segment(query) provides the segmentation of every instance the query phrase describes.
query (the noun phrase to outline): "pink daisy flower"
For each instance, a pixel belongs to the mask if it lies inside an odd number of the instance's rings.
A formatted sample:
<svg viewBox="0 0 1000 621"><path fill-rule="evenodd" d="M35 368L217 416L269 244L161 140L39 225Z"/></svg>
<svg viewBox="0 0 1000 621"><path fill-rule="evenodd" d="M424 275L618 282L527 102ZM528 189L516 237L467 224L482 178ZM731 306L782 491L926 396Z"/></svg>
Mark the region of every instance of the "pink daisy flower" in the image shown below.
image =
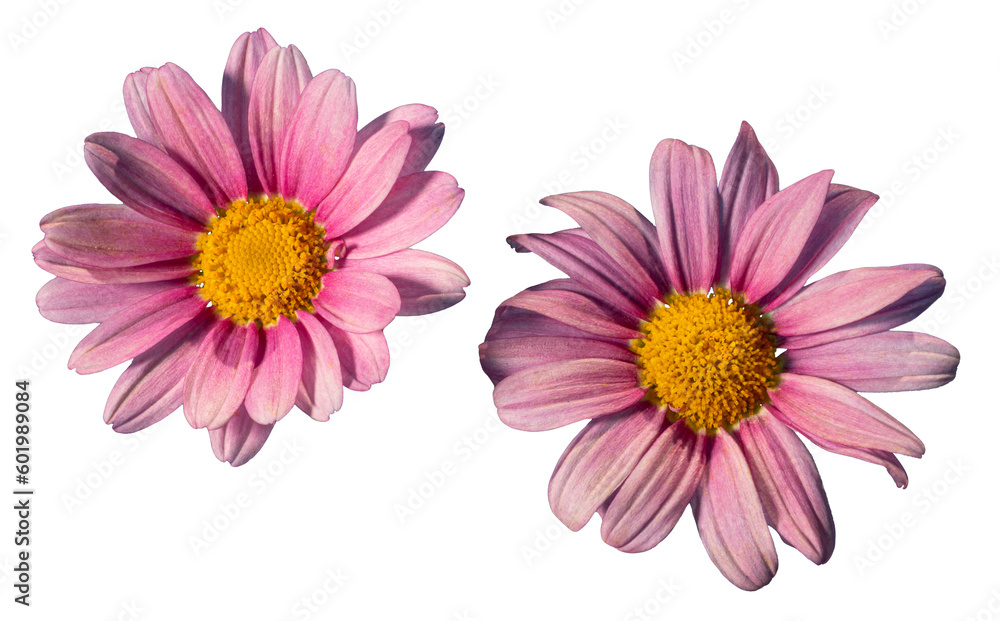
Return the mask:
<svg viewBox="0 0 1000 621"><path fill-rule="evenodd" d="M532 287L501 303L481 351L482 367L495 384L494 400L502 421L517 429L538 432L592 418L562 455L549 482L549 501L554 514L572 530L580 530L595 512L602 516L601 535L607 543L625 552L647 551L665 538L690 503L703 544L716 567L736 586L751 591L769 583L778 568L777 555L768 526L817 565L828 561L834 548L834 524L819 473L797 432L822 448L884 466L900 488L908 481L896 454L920 457L925 447L909 429L857 392L917 390L939 386L953 379L960 358L956 348L930 335L890 330L915 318L943 293L944 279L936 267L916 264L848 270L805 284L842 246L878 197L870 192L831 183L832 171L818 172L778 192L777 172L749 125L744 123L717 182L713 160L706 151L677 140L662 140L651 157L650 180L655 226L626 201L597 191L550 196L541 202L571 216L581 227L550 234L515 235L507 240L516 250L534 252L569 276Z"/></svg>
<svg viewBox="0 0 1000 621"><path fill-rule="evenodd" d="M137 138L117 133L96 133L85 139L86 162L99 180L122 204L70 206L47 214L40 223L45 238L33 248L36 264L57 277L40 289L36 300L42 316L61 323L100 323L70 355L69 367L87 375L133 360L111 392L103 417L118 432L131 433L159 421L181 406L191 426L208 429L215 456L236 466L247 462L261 449L273 426L295 406L322 422L342 406L344 388L366 390L386 377L390 354L382 330L396 315L418 315L445 309L461 300L469 280L460 266L438 255L409 248L441 227L457 211L464 194L450 174L425 171L445 132L433 108L415 103L388 111L359 130L354 81L335 69L313 75L296 46L280 47L264 28L238 37L223 74L222 112L184 70L173 64L141 69L125 78L124 101Z"/></svg>

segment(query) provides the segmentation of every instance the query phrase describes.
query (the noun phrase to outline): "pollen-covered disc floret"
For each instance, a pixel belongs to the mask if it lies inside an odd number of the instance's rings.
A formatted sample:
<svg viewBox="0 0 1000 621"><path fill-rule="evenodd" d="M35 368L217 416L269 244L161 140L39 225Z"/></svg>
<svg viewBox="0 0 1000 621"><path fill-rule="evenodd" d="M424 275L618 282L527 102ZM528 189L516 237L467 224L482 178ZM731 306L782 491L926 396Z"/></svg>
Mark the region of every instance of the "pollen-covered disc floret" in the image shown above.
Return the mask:
<svg viewBox="0 0 1000 621"><path fill-rule="evenodd" d="M293 320L297 310L315 311L312 300L322 288L322 275L327 272L324 230L314 222L313 212L306 212L294 202L285 202L281 197L260 197L232 203L209 223L207 231L198 237L194 266L199 272L195 277L203 298L211 302L217 316L231 318L240 325L254 322L263 326L275 324L281 314Z"/></svg>
<svg viewBox="0 0 1000 621"><path fill-rule="evenodd" d="M726 289L719 288L709 294L671 294L642 327L645 336L634 341L632 347L637 354L643 383L649 388L649 396L660 404L670 407L694 429L728 428L755 412L761 403L767 403L767 389L776 385L779 364L775 356L774 338L766 320L754 305L746 303Z"/></svg>

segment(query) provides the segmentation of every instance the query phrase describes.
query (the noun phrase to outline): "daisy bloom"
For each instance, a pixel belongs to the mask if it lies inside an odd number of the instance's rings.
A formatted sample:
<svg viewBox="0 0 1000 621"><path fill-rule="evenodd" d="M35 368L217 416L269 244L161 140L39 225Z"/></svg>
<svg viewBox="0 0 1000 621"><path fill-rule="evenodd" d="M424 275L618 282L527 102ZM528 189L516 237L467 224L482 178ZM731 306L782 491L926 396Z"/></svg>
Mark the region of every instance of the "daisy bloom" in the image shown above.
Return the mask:
<svg viewBox="0 0 1000 621"><path fill-rule="evenodd" d="M502 302L480 351L483 369L495 383L494 400L502 421L517 429L537 432L591 419L564 452L549 482L549 506L566 527L578 531L598 512L604 541L625 552L647 551L665 538L690 503L702 542L715 566L736 586L751 591L769 583L777 569L777 555L768 526L817 565L828 561L834 548L834 523L817 467L797 432L824 449L884 466L900 488L908 481L896 454L919 457L925 448L913 432L857 392L921 390L953 380L960 355L955 348L935 336L890 330L915 318L943 293L944 279L936 267L915 264L848 270L805 284L842 246L878 197L869 192L831 183L832 171L821 171L779 191L776 170L748 124L743 124L718 181L708 152L675 139L660 141L651 158L650 181L655 226L627 202L600 192L568 193L541 201L569 215L581 227L550 234L515 235L507 240L516 250L534 252L569 276L532 287Z"/></svg>
<svg viewBox="0 0 1000 621"><path fill-rule="evenodd" d="M131 73L124 82L124 101L137 138L118 133L96 133L85 139L85 161L98 179L122 204L86 204L57 209L40 220L44 239L33 248L36 264L57 277L40 289L36 300L42 316L61 323L100 323L72 352L68 367L86 375L132 360L112 390L103 417L118 432L131 433L159 421L181 406L192 427L208 429L215 456L236 466L255 456L275 424L295 406L322 422L342 406L344 388L366 390L386 377L390 354L382 330L397 315L417 315L441 310L462 300L469 279L458 265L436 254L408 248L440 228L457 210L465 193L447 173L425 171L445 131L433 108L415 103L391 110L359 129L355 84L339 70L326 70L314 76L296 46L280 46L264 29L238 37L223 73L221 112L186 72L172 63Z"/></svg>

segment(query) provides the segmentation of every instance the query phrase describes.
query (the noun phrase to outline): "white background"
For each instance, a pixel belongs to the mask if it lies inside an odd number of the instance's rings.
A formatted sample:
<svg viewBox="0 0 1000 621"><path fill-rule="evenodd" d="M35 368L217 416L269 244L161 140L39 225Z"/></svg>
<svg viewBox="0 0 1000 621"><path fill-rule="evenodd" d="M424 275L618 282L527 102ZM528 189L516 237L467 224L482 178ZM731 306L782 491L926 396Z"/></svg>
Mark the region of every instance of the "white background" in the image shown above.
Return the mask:
<svg viewBox="0 0 1000 621"><path fill-rule="evenodd" d="M13 381L30 375L34 424L33 605L29 611L12 603L13 510L0 511L0 616L44 619L628 619L768 618L773 619L1000 619L997 518L997 212L998 6L987 2L720 0L709 2L461 2L454 0L271 3L264 0L193 0L166 2L10 0L2 14L3 205L0 252L4 267L3 415L0 419L0 495L13 486ZM477 351L498 302L527 286L558 275L538 258L509 251L506 234L567 228L570 220L532 205L544 194L596 188L619 195L649 215L647 160L661 138L676 137L710 150L719 171L743 119L753 124L776 164L783 187L822 168L836 169L835 181L875 191L883 197L857 234L820 275L853 267L923 262L941 266L950 282L944 297L912 327L946 338L963 352L957 381L933 392L872 397L926 441L925 459L905 459L911 487L898 491L882 468L814 450L837 521L837 551L819 568L779 541L780 570L771 585L756 593L743 593L725 581L706 556L689 513L657 549L637 555L622 554L601 542L598 519L572 534L551 515L545 495L551 468L580 426L531 435L498 426ZM314 72L337 66L356 80L362 122L401 103L422 102L440 109L448 129L433 167L453 173L468 193L454 220L420 247L446 255L464 266L473 281L464 303L430 318L399 318L387 331L394 354L388 380L368 393L349 393L343 410L323 425L295 411L280 423L255 461L237 470L214 459L205 432L190 430L179 411L141 436L118 436L101 422L104 401L121 368L85 377L66 370L67 357L86 330L48 323L38 315L32 297L49 277L30 261L39 218L60 205L113 201L77 157L85 135L105 129L131 132L120 100L123 77L139 67L173 61L187 69L218 103L223 65L237 35L260 26L302 49ZM397 513L430 477L439 481L411 516Z"/></svg>

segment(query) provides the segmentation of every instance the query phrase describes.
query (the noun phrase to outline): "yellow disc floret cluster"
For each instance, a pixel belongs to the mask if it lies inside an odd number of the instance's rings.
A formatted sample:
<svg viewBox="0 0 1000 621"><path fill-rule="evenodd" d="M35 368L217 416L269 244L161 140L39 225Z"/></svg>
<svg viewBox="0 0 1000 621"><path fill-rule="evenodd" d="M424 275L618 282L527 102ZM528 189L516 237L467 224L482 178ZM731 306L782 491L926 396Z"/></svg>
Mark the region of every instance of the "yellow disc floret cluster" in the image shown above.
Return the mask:
<svg viewBox="0 0 1000 621"><path fill-rule="evenodd" d="M659 404L671 407L679 418L685 418L691 428L713 431L719 428L728 428L755 412L760 404L768 402L767 389L776 385L779 370L772 331L754 304L745 304L739 297L733 298L729 290L718 288L711 294L669 295L662 306L653 311L641 329L645 336L632 342L632 349L637 354L643 383L649 388L648 396Z"/></svg>
<svg viewBox="0 0 1000 621"><path fill-rule="evenodd" d="M294 320L297 310L315 311L312 300L322 288L321 277L328 272L325 255L326 247L323 228L314 223L313 212L305 212L296 203L286 202L279 197L263 197L234 202L210 221L207 231L198 237L194 267L199 271L194 278L201 287L201 296L209 301L218 316L227 317L240 324L256 323L263 326L274 325L282 315Z"/></svg>

